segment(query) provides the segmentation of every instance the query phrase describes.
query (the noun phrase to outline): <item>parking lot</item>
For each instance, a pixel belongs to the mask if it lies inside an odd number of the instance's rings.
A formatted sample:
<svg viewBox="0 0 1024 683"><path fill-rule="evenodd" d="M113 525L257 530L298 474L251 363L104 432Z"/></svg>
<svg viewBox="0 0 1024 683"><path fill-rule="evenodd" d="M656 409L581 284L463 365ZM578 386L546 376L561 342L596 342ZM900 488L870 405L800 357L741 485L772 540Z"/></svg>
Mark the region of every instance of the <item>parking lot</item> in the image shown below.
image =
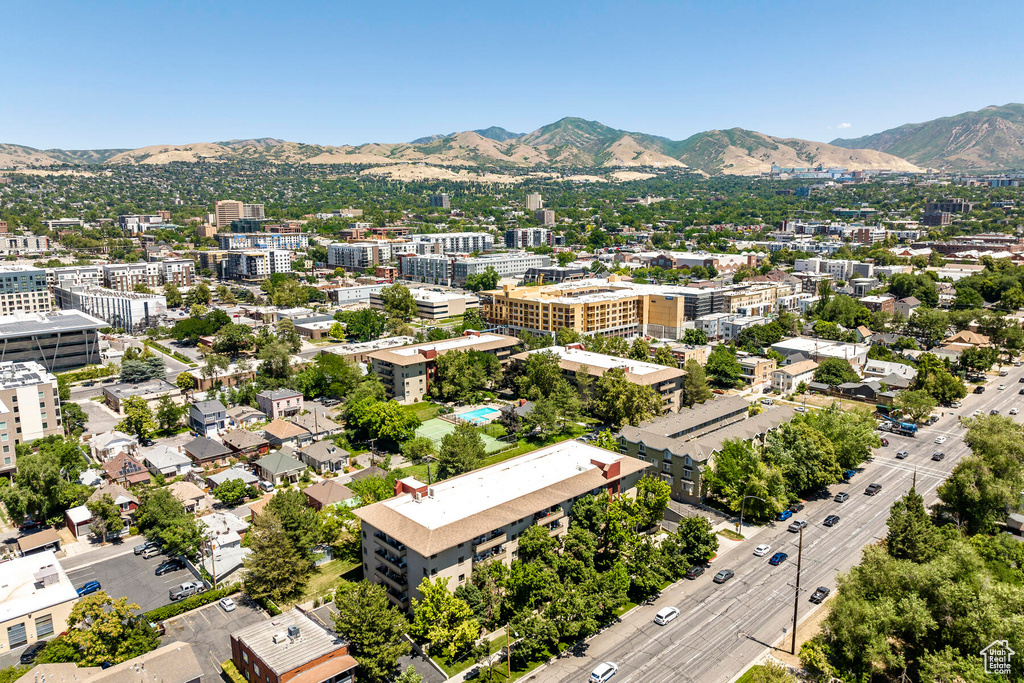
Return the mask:
<svg viewBox="0 0 1024 683"><path fill-rule="evenodd" d="M204 681L220 681L220 663L231 658L230 634L258 621L268 619L266 612L255 606L240 593L232 597L236 604L236 610L226 613L217 602L183 615L166 620L164 624L166 631L160 643L164 644L179 641L191 644L204 672Z"/></svg>
<svg viewBox="0 0 1024 683"><path fill-rule="evenodd" d="M172 586L196 579L188 569L177 570L159 577L155 575L155 570L167 557L162 554L147 560L135 555L130 550L125 554L78 568L68 568L67 573L76 589L91 581L99 581L103 591L114 598L127 597L130 602L137 603L142 611L148 611L169 603L169 591Z"/></svg>

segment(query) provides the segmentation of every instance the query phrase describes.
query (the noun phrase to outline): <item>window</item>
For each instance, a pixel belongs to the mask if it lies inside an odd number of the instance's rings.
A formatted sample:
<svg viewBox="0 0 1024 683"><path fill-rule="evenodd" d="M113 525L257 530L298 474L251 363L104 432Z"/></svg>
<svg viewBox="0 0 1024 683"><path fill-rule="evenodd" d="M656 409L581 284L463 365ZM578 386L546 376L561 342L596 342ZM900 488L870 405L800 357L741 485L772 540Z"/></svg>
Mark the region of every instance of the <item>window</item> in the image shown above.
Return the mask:
<svg viewBox="0 0 1024 683"><path fill-rule="evenodd" d="M10 451L10 446L8 445L4 445L3 448L3 452L5 453L9 453Z"/></svg>
<svg viewBox="0 0 1024 683"><path fill-rule="evenodd" d="M465 574L460 574L458 578L458 580L460 583L465 581Z"/></svg>
<svg viewBox="0 0 1024 683"><path fill-rule="evenodd" d="M261 675L260 670L260 668L258 664L254 662L253 667L254 673L257 677Z"/></svg>
<svg viewBox="0 0 1024 683"><path fill-rule="evenodd" d="M663 471L666 472L671 472L671 463L669 462L664 462L663 465Z"/></svg>
<svg viewBox="0 0 1024 683"><path fill-rule="evenodd" d="M460 556L458 559L458 564L460 564L460 565L464 563L464 556Z"/></svg>
<svg viewBox="0 0 1024 683"><path fill-rule="evenodd" d="M41 639L52 635L54 632L52 620L52 616L50 614L35 618L36 639Z"/></svg>

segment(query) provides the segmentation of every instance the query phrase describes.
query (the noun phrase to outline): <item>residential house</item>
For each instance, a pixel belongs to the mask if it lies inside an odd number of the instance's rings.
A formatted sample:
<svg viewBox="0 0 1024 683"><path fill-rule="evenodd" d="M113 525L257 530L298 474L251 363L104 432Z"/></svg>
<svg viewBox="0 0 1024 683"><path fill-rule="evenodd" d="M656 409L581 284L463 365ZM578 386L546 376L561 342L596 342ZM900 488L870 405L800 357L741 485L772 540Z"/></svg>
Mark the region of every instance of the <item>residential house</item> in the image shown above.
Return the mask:
<svg viewBox="0 0 1024 683"><path fill-rule="evenodd" d="M855 338L858 343L868 343L873 338L874 334L870 329L863 325L860 325L855 328L854 332Z"/></svg>
<svg viewBox="0 0 1024 683"><path fill-rule="evenodd" d="M51 663L39 664L24 674L26 681L54 681L84 683L141 683L145 680L158 679L160 683L203 683L204 671L191 645L175 640L154 650L108 667L80 666L74 663ZM147 677L146 670L159 673Z"/></svg>
<svg viewBox="0 0 1024 683"><path fill-rule="evenodd" d="M222 442L239 458L248 460L265 455L270 451L270 442L258 434L244 429L235 429L223 435Z"/></svg>
<svg viewBox="0 0 1024 683"><path fill-rule="evenodd" d="M140 456L143 462L152 474L160 474L168 478L172 478L186 474L193 467L193 462L183 451L182 446L172 447L164 445L159 445L148 448L141 449Z"/></svg>
<svg viewBox="0 0 1024 683"><path fill-rule="evenodd" d="M214 474L205 477L205 482L212 492L222 484L234 479L240 479L247 486L253 486L258 484L259 478L247 470L241 465L235 465L231 467Z"/></svg>
<svg viewBox="0 0 1024 683"><path fill-rule="evenodd" d="M968 347L986 347L991 346L989 337L985 335L969 330L962 330L944 340L942 345L952 345Z"/></svg>
<svg viewBox="0 0 1024 683"><path fill-rule="evenodd" d="M227 409L227 415L230 425L242 427L248 427L266 420L266 416L260 411L250 407L251 406L237 406Z"/></svg>
<svg viewBox="0 0 1024 683"><path fill-rule="evenodd" d="M101 467L110 481L127 486L150 483L150 473L138 460L124 453L120 453L101 465Z"/></svg>
<svg viewBox="0 0 1024 683"><path fill-rule="evenodd" d="M333 479L328 479L317 484L306 487L303 491L307 498L309 506L319 511L326 507L332 506L336 504L351 504L357 500L354 493L346 486Z"/></svg>
<svg viewBox="0 0 1024 683"><path fill-rule="evenodd" d="M261 620L230 634L232 661L245 680L272 683L284 683L292 679L296 683L354 683L357 662L349 653L347 642L328 632L294 607L271 620Z"/></svg>
<svg viewBox="0 0 1024 683"><path fill-rule="evenodd" d="M304 463L281 450L267 455L254 463L256 470L264 480L268 481L276 486L285 482L295 483L306 468Z"/></svg>
<svg viewBox="0 0 1024 683"><path fill-rule="evenodd" d="M233 547L241 547L242 536L249 527L249 523L228 511L215 511L198 519L203 535L211 549L216 550Z"/></svg>
<svg viewBox="0 0 1024 683"><path fill-rule="evenodd" d="M257 394L256 398L259 408L269 419L274 420L299 413L303 408L303 397L301 393L291 390L281 389L263 391Z"/></svg>
<svg viewBox="0 0 1024 683"><path fill-rule="evenodd" d="M895 362L868 359L863 370L865 377L870 377L885 378L890 375L894 374L907 380L913 380L917 375L917 370L912 366L906 364Z"/></svg>
<svg viewBox="0 0 1024 683"><path fill-rule="evenodd" d="M864 297L859 299L860 303L873 312L881 312L894 313L896 299L891 295L874 295Z"/></svg>
<svg viewBox="0 0 1024 683"><path fill-rule="evenodd" d="M198 436L183 446L184 453L193 461L194 465L200 467L223 464L232 455L232 451L223 444L203 436Z"/></svg>
<svg viewBox="0 0 1024 683"><path fill-rule="evenodd" d="M211 496L193 483L186 481L175 481L167 487L171 494L182 503L186 511L193 514L207 510L212 508L213 502Z"/></svg>
<svg viewBox="0 0 1024 683"><path fill-rule="evenodd" d="M40 640L47 640L68 630L68 621L72 608L79 599L76 589L52 551L43 551L8 561L0 566L0 602L3 606L0 616L0 651L7 653Z"/></svg>
<svg viewBox="0 0 1024 683"><path fill-rule="evenodd" d="M904 320L909 320L912 314L921 306L921 302L915 297L912 296L899 299L895 302L894 309L895 313L899 314Z"/></svg>
<svg viewBox="0 0 1024 683"><path fill-rule="evenodd" d="M216 435L227 427L227 408L218 400L208 400L193 403L189 407L188 427L199 436L207 436Z"/></svg>
<svg viewBox="0 0 1024 683"><path fill-rule="evenodd" d="M280 419L275 419L264 428L263 434L272 446L279 448L284 445L290 445L296 447L300 447L312 441L312 437L310 433L302 427Z"/></svg>
<svg viewBox="0 0 1024 683"><path fill-rule="evenodd" d="M138 447L138 441L135 437L116 430L112 430L92 436L88 443L92 457L96 462L103 463L122 452L131 455L136 455Z"/></svg>
<svg viewBox="0 0 1024 683"><path fill-rule="evenodd" d="M778 368L772 372L772 387L775 392L784 394L793 392L802 383L812 382L814 373L818 366L814 360L805 360Z"/></svg>
<svg viewBox="0 0 1024 683"><path fill-rule="evenodd" d="M133 519L133 514L139 504L139 499L133 495L126 489L117 484L108 483L97 488L90 496L88 501L92 502L100 499L105 495L109 495L111 499L121 510L121 516L125 521L125 525L121 535L127 535ZM92 514L87 505L83 504L65 511L65 522L68 529L76 539L91 534L91 526L94 520Z"/></svg>
<svg viewBox="0 0 1024 683"><path fill-rule="evenodd" d="M343 429L342 425L338 424L327 417L323 412L314 410L313 412L293 416L291 419L292 424L299 426L307 431L313 441L318 441L322 439L327 439L341 433Z"/></svg>
<svg viewBox="0 0 1024 683"><path fill-rule="evenodd" d="M296 452L296 456L308 466L318 473L342 471L349 463L350 452L337 446L332 441L324 440L314 442Z"/></svg>

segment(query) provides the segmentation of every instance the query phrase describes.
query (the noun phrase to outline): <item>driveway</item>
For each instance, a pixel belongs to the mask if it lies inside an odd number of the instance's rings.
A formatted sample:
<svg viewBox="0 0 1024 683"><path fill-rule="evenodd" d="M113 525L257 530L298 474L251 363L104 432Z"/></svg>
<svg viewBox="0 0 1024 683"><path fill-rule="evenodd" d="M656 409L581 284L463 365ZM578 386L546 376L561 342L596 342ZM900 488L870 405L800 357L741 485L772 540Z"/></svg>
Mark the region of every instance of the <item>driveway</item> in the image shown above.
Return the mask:
<svg viewBox="0 0 1024 683"><path fill-rule="evenodd" d="M231 597L237 606L233 612L225 612L216 602L183 615L166 620L164 624L166 630L160 644L167 644L178 641L191 644L204 672L204 680L214 682L221 680L221 663L231 658L230 634L259 621L269 619L267 613L257 607L240 592Z"/></svg>
<svg viewBox="0 0 1024 683"><path fill-rule="evenodd" d="M67 573L76 589L88 582L95 580L100 582L102 590L114 598L127 597L130 602L138 604L143 612L151 610L169 603L169 592L172 586L196 579L188 569L181 569L162 576L155 576L155 568L168 557L162 554L147 560L137 556L126 546L127 551L118 556L67 569ZM144 543L144 539L138 538L136 544Z"/></svg>

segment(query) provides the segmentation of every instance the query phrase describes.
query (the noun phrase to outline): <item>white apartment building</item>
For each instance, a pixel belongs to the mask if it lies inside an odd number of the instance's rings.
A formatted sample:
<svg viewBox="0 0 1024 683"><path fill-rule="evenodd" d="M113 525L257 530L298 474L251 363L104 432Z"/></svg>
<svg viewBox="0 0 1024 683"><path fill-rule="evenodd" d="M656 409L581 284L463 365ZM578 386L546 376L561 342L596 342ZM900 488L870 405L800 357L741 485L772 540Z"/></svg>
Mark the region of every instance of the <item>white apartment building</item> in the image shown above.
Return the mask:
<svg viewBox="0 0 1024 683"><path fill-rule="evenodd" d="M543 201L541 195L537 193L531 193L526 196L526 210L530 212L543 209Z"/></svg>
<svg viewBox="0 0 1024 683"><path fill-rule="evenodd" d="M118 216L118 224L123 231L133 234L145 233L150 228L155 227L157 228L162 227L165 222L162 215L152 215L127 214Z"/></svg>
<svg viewBox="0 0 1024 683"><path fill-rule="evenodd" d="M49 238L45 236L0 234L0 255L31 255L43 253L50 250L50 242Z"/></svg>
<svg viewBox="0 0 1024 683"><path fill-rule="evenodd" d="M489 268L493 268L500 277L521 277L531 268L541 268L548 267L551 263L551 256L534 254L527 252L506 252L502 253L487 254L476 257L461 257L453 259L453 282L463 284L470 275L482 274Z"/></svg>
<svg viewBox="0 0 1024 683"><path fill-rule="evenodd" d="M340 267L346 270L356 270L365 271L381 264L390 262L392 257L392 243L386 240L331 244L327 246L328 260L328 267Z"/></svg>
<svg viewBox="0 0 1024 683"><path fill-rule="evenodd" d="M439 244L443 253L467 253L492 251L494 247L494 237L488 233L466 232L458 232L456 233L415 234L410 236L412 243Z"/></svg>
<svg viewBox="0 0 1024 683"><path fill-rule="evenodd" d="M398 275L401 279L438 284L451 282L453 261L452 257L441 255L425 255L401 254L397 256L398 266Z"/></svg>
<svg viewBox="0 0 1024 683"><path fill-rule="evenodd" d="M754 326L767 324L771 319L759 316L738 316L734 315L720 321L720 332L721 338L725 341L731 341L738 338L740 334L743 330Z"/></svg>
<svg viewBox="0 0 1024 683"><path fill-rule="evenodd" d="M272 274L292 272L290 252L278 250L227 251L225 258L220 263L222 277L226 279L235 279L257 281L269 278Z"/></svg>
<svg viewBox="0 0 1024 683"><path fill-rule="evenodd" d="M821 273L831 274L836 280L848 281L857 277L872 277L874 273L874 264L861 262L853 260L835 259L835 260L815 258L797 259L794 264L794 272Z"/></svg>
<svg viewBox="0 0 1024 683"><path fill-rule="evenodd" d="M133 334L157 326L166 318L167 312L166 298L161 295L117 291L98 287L69 285L64 287L59 286L54 288L54 296L60 309L65 310L71 309L81 311L105 321L112 327L121 329Z"/></svg>
<svg viewBox="0 0 1024 683"><path fill-rule="evenodd" d="M16 362L0 362L0 474L10 475L16 467L16 445L49 436L63 434L57 379L40 364L34 361Z"/></svg>
<svg viewBox="0 0 1024 683"><path fill-rule="evenodd" d="M103 279L103 271L101 266L67 266L46 269L47 282L50 287L79 285L86 286L101 286Z"/></svg>

